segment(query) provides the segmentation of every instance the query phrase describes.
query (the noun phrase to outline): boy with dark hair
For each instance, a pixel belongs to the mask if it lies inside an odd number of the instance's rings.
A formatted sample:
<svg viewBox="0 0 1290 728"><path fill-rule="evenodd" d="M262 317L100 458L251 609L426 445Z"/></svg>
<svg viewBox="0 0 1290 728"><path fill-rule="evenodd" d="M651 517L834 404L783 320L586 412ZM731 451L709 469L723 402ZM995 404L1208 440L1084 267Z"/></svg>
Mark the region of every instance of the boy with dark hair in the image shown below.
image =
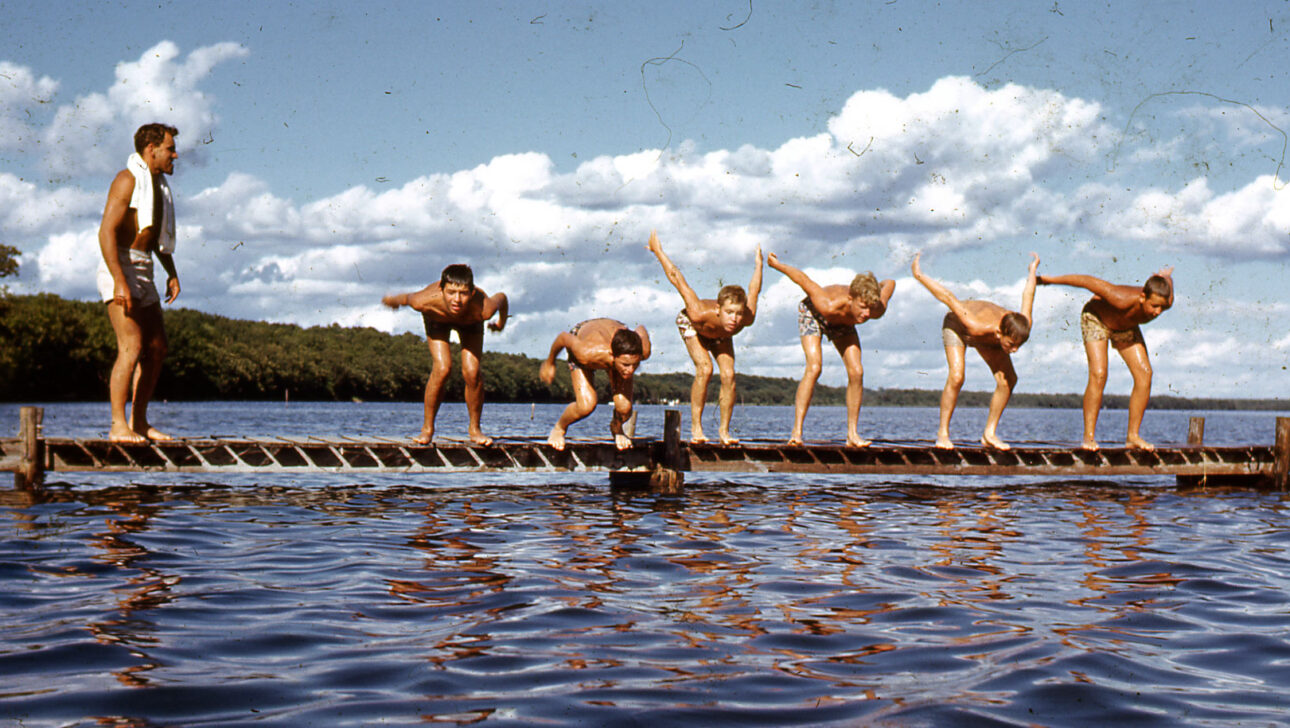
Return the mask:
<svg viewBox="0 0 1290 728"><path fill-rule="evenodd" d="M1082 448L1090 450L1098 449L1095 432L1107 378L1108 356L1108 341L1116 348L1128 367L1134 381L1129 403L1126 447L1151 451L1154 446L1140 438L1139 429L1150 396L1152 368L1139 324L1150 322L1173 305L1172 267L1166 267L1148 279L1140 289L1131 285L1115 285L1089 275L1040 276L1038 282L1042 284L1074 286L1087 289L1094 294L1081 311L1081 330L1088 363L1089 375L1083 399L1083 416L1084 426Z"/></svg>
<svg viewBox="0 0 1290 728"><path fill-rule="evenodd" d="M623 323L607 318L598 318L582 322L555 337L548 356L540 366L540 379L549 385L555 378L555 360L561 350L568 350L571 380L575 398L565 409L550 433L547 443L558 450L564 450L567 427L591 415L598 403L594 385L595 370L608 370L610 377L611 395L614 412L609 428L618 449L631 447L630 433L625 432L624 425L632 416L634 374L641 361L649 358L651 351L649 336L644 326L631 330Z"/></svg>
<svg viewBox="0 0 1290 728"><path fill-rule="evenodd" d="M942 335L948 367L947 379L941 398L936 447L946 449L954 447L949 435L949 425L964 379L966 347L973 346L991 370L996 382L981 443L986 446L1004 450L1011 448L995 434L999 420L1018 379L1009 356L1020 348L1029 337L1037 268L1040 261L1038 255L1033 252L1023 293L1021 312L1010 311L992 302L977 300L960 301L944 285L925 275L920 269L920 253L915 255L911 267L913 276L950 309L943 320Z"/></svg>
<svg viewBox="0 0 1290 728"><path fill-rule="evenodd" d="M770 267L782 273L802 288L806 295L798 304L798 321L800 338L805 357L805 369L795 396L795 418L788 445L803 445L803 425L822 367L822 338L827 336L842 358L848 377L846 397L847 419L847 446L866 447L871 441L860 438L857 428L863 393L863 367L861 361L861 345L855 325L883 317L895 286L894 280L878 281L871 272L856 275L849 286L835 285L821 286L800 270L780 261L772 252L766 261Z"/></svg>
<svg viewBox="0 0 1290 728"><path fill-rule="evenodd" d="M461 363L469 421L468 434L472 443L487 446L493 441L481 432L483 385L480 363L485 322L497 314L497 321L487 324L492 331L501 332L504 328L508 313L508 300L504 293L497 293L490 297L474 285L472 269L464 264L452 264L443 269L440 281L417 292L384 296L382 303L393 309L406 305L421 313L432 360L432 371L425 387L423 428L412 440L419 444L428 444L433 440L436 420L443 388L452 366L449 336L456 329L461 346Z"/></svg>
<svg viewBox="0 0 1290 728"><path fill-rule="evenodd" d="M681 295L686 305L674 320L696 369L691 389L691 442L707 442L702 425L702 416L715 358L720 375L719 411L720 415L718 435L721 444L734 444L738 441L730 436L729 427L736 395L733 336L754 322L762 280L762 254L760 246L756 248L754 269L747 293L738 285L728 285L720 289L716 300L699 299L680 271L664 252L655 232L651 231L647 247L658 259L668 279Z"/></svg>

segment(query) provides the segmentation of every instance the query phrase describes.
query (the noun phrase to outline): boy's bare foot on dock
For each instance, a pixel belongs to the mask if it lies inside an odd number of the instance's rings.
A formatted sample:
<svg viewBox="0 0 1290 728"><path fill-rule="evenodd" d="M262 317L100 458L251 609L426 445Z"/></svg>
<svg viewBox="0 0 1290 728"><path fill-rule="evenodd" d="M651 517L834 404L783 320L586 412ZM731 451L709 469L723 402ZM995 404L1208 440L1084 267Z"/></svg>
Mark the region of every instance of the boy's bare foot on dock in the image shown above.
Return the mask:
<svg viewBox="0 0 1290 728"><path fill-rule="evenodd" d="M731 446L738 445L740 441L736 438L731 437L728 435L724 435L719 438L720 444L724 446Z"/></svg>
<svg viewBox="0 0 1290 728"><path fill-rule="evenodd" d="M485 435L480 431L471 431L468 434L470 440L473 444L481 446L491 446L493 442L492 438Z"/></svg>
<svg viewBox="0 0 1290 728"><path fill-rule="evenodd" d="M563 451L565 448L565 432L554 427L550 433L547 441L549 445L558 451Z"/></svg>
<svg viewBox="0 0 1290 728"><path fill-rule="evenodd" d="M847 440L846 446L853 448L862 448L870 446L873 441L860 438L857 436L853 437L849 436Z"/></svg>
<svg viewBox="0 0 1290 728"><path fill-rule="evenodd" d="M955 447L951 439L946 435L938 435L937 439L934 446L939 449L944 449L951 450Z"/></svg>
<svg viewBox="0 0 1290 728"><path fill-rule="evenodd" d="M1138 436L1132 436L1126 439L1126 448L1148 451L1154 451L1155 447Z"/></svg>
<svg viewBox="0 0 1290 728"><path fill-rule="evenodd" d="M419 445L428 445L432 442L434 434L433 428L428 430L424 430L411 438L412 442Z"/></svg>
<svg viewBox="0 0 1290 728"><path fill-rule="evenodd" d="M615 434L614 437L615 445L618 450L622 450L629 449L632 445L632 441L627 435Z"/></svg>
<svg viewBox="0 0 1290 728"><path fill-rule="evenodd" d="M162 432L151 426L147 426L143 435L147 440L156 441L168 441L173 440L173 437L168 434Z"/></svg>
<svg viewBox="0 0 1290 728"><path fill-rule="evenodd" d="M799 447L805 445L800 435L792 435L786 442L786 446Z"/></svg>
<svg viewBox="0 0 1290 728"><path fill-rule="evenodd" d="M110 430L108 439L113 442L141 444L148 442L147 438L124 425L113 425Z"/></svg>
<svg viewBox="0 0 1290 728"><path fill-rule="evenodd" d="M1094 440L1084 440L1081 444L1081 449L1088 451L1098 451L1099 447L1098 443Z"/></svg>
<svg viewBox="0 0 1290 728"><path fill-rule="evenodd" d="M1008 444L997 437L997 435L991 434L982 435L981 444L986 447L1001 450L1009 450L1012 448Z"/></svg>

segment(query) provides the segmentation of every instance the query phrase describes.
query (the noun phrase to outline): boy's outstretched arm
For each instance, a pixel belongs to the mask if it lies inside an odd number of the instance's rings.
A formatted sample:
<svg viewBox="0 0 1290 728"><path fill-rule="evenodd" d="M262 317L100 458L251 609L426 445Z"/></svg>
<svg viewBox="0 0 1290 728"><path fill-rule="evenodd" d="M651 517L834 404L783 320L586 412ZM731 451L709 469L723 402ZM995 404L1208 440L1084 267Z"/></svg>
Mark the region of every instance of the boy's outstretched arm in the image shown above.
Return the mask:
<svg viewBox="0 0 1290 728"><path fill-rule="evenodd" d="M1032 260L1029 266L1027 279L1022 296L1022 306L1020 311L1027 321L1033 324L1032 312L1035 290L1037 283L1037 269L1040 263L1040 259L1037 253L1032 252Z"/></svg>
<svg viewBox="0 0 1290 728"><path fill-rule="evenodd" d="M547 358L540 364L539 377L544 383L551 384L555 376L555 361L561 351L569 347L576 342L576 337L563 330L555 339L552 344Z"/></svg>
<svg viewBox="0 0 1290 728"><path fill-rule="evenodd" d="M668 279L681 295L686 305L687 311L693 311L697 314L700 300L688 283L679 269L664 252L658 239L656 231L651 230L650 236L647 247L658 259Z"/></svg>
<svg viewBox="0 0 1290 728"><path fill-rule="evenodd" d="M395 310L401 306L408 306L416 310L424 312L428 310L433 300L440 295L439 283L435 282L416 292L388 295L382 298L382 304Z"/></svg>
<svg viewBox="0 0 1290 728"><path fill-rule="evenodd" d="M959 300L942 284L923 273L920 264L921 251L915 255L911 267L911 271L915 279L925 286L936 299L946 305L964 324L968 325L970 320L974 320Z"/></svg>
<svg viewBox="0 0 1290 728"><path fill-rule="evenodd" d="M772 252L767 256L767 265L783 274L802 288L807 295L813 297L822 293L823 289L808 276L798 269L778 260L776 254Z"/></svg>
<svg viewBox="0 0 1290 728"><path fill-rule="evenodd" d="M762 285L763 275L763 255L760 245L758 245L755 254L755 268L747 290L748 302L747 307L752 315L752 319L755 319L757 308L757 303ZM751 318L748 323L752 322Z"/></svg>
<svg viewBox="0 0 1290 728"><path fill-rule="evenodd" d="M498 317L496 322L490 322L487 327L494 332L500 332L504 329L506 321L508 317L508 300L506 294L499 292L485 300L483 311L484 320L488 320L496 313Z"/></svg>
<svg viewBox="0 0 1290 728"><path fill-rule="evenodd" d="M1137 300L1140 288L1114 284L1093 276L1078 274L1046 275L1038 277L1038 282L1047 285L1064 285L1082 288L1105 300L1115 308L1126 309L1133 305Z"/></svg>
<svg viewBox="0 0 1290 728"><path fill-rule="evenodd" d="M869 317L872 320L880 319L885 315L889 301L893 294L896 285L894 280L887 279L880 282L880 297L881 305L875 309L871 309Z"/></svg>

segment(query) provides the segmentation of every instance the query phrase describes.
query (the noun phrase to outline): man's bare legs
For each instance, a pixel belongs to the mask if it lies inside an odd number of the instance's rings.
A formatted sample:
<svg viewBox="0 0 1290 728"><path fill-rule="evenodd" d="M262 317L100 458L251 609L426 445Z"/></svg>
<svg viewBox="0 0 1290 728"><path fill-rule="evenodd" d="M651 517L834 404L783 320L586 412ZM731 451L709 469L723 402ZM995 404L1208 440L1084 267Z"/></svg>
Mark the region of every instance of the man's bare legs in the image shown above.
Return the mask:
<svg viewBox="0 0 1290 728"><path fill-rule="evenodd" d="M700 443L707 441L702 424L702 417L706 402L707 390L713 370L713 366L709 352L700 341L698 336L683 337L683 341L694 364L695 372L691 388L690 398L691 420L691 442Z"/></svg>
<svg viewBox="0 0 1290 728"><path fill-rule="evenodd" d="M427 342L432 360L432 370L425 387L423 428L420 433L412 438L413 442L424 445L430 443L433 439L438 410L440 406L443 388L451 372L452 364L450 344L447 339L429 338Z"/></svg>
<svg viewBox="0 0 1290 728"><path fill-rule="evenodd" d="M719 427L719 442L724 445L738 444L738 440L730 436L730 424L737 392L734 367L735 359L732 339L725 339L715 343L713 352L719 371L720 380L719 401L720 418Z"/></svg>
<svg viewBox="0 0 1290 728"><path fill-rule="evenodd" d="M872 441L862 439L858 434L858 418L862 403L863 389L863 371L860 342L857 335L848 335L833 342L843 361L847 374L848 380L846 396L847 418L847 445L851 447L867 447Z"/></svg>
<svg viewBox="0 0 1290 728"><path fill-rule="evenodd" d="M1145 343L1137 342L1118 349L1129 368L1134 382L1129 404L1126 447L1145 450L1154 450L1154 446L1140 437L1139 430L1149 399L1153 373Z"/></svg>
<svg viewBox="0 0 1290 728"><path fill-rule="evenodd" d="M481 361L483 338L483 331L462 335L461 350L461 361L464 384L464 394L469 418L468 435L472 443L483 446L492 445L492 439L482 433L481 425L482 407L484 396L481 369Z"/></svg>
<svg viewBox="0 0 1290 728"><path fill-rule="evenodd" d="M109 382L112 423L108 438L114 441L141 443L149 439L170 440L170 436L150 426L147 416L147 408L156 384L167 348L167 343L159 305L136 308L132 314L126 314L123 305L114 302L108 304L108 313L117 339L118 353L111 372ZM126 401L131 399L131 411L128 420L125 414Z"/></svg>
<svg viewBox="0 0 1290 728"><path fill-rule="evenodd" d="M996 386L991 398L987 420L981 443L985 446L1007 451L1011 447L996 435L997 426L1017 381L1017 377L1009 353L998 347L982 347L977 350L994 375Z"/></svg>
<svg viewBox="0 0 1290 728"><path fill-rule="evenodd" d="M548 443L557 450L563 450L565 446L565 437L568 427L590 415L596 409L597 397L592 379L588 372L579 366L573 366L571 370L571 381L574 392L575 398L566 408L549 434Z"/></svg>
<svg viewBox="0 0 1290 728"><path fill-rule="evenodd" d="M965 361L966 347L947 345L945 349L947 364L947 379L941 398L938 432L935 447L943 449L953 449L954 446L949 434L949 425L957 404L957 400L965 379Z"/></svg>
<svg viewBox="0 0 1290 728"><path fill-rule="evenodd" d="M1104 339L1098 340L1085 340L1084 345L1088 362L1088 380L1082 402L1084 428L1081 448L1088 450L1098 450L1096 438L1096 426L1099 415L1108 374L1108 341Z"/></svg>
<svg viewBox="0 0 1290 728"><path fill-rule="evenodd" d="M803 445L803 421L813 398L813 392L822 370L822 358L821 335L805 335L800 338L805 358L804 372L795 395L795 411L793 427L788 441L788 445Z"/></svg>

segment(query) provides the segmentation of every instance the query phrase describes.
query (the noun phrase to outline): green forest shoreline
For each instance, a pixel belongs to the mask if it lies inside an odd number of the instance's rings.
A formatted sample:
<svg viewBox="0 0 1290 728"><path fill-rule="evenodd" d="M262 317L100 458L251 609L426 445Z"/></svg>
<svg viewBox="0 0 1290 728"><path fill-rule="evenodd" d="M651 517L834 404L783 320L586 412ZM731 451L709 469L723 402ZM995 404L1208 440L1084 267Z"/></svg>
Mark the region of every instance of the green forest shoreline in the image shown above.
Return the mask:
<svg viewBox="0 0 1290 728"><path fill-rule="evenodd" d="M238 400L257 401L421 401L431 361L423 337L409 333L393 335L366 327L310 327L241 320L181 308L164 311L170 351L154 398L176 401ZM115 355L115 339L101 303L68 300L53 294L0 295L0 402L100 401L107 398L107 375ZM572 397L567 368L557 368L557 380L549 386L538 380L538 358L485 350L482 361L488 402L568 402ZM1152 409L1290 411L1289 399L1187 398L1161 394L1151 399ZM797 379L738 374L739 403L745 405L792 405ZM636 378L636 400L641 403L688 402L691 372L641 373ZM865 389L865 406L939 406L940 390L898 389ZM1079 409L1080 393L1047 394L1014 392L1010 407ZM845 402L845 388L817 386L814 404L839 405ZM461 401L464 386L456 366L445 391L448 401ZM960 406L988 406L989 392L962 392ZM1114 409L1127 408L1127 395L1107 394L1103 406ZM713 381L708 397L715 402L717 388ZM607 391L606 377L599 377L603 397Z"/></svg>

